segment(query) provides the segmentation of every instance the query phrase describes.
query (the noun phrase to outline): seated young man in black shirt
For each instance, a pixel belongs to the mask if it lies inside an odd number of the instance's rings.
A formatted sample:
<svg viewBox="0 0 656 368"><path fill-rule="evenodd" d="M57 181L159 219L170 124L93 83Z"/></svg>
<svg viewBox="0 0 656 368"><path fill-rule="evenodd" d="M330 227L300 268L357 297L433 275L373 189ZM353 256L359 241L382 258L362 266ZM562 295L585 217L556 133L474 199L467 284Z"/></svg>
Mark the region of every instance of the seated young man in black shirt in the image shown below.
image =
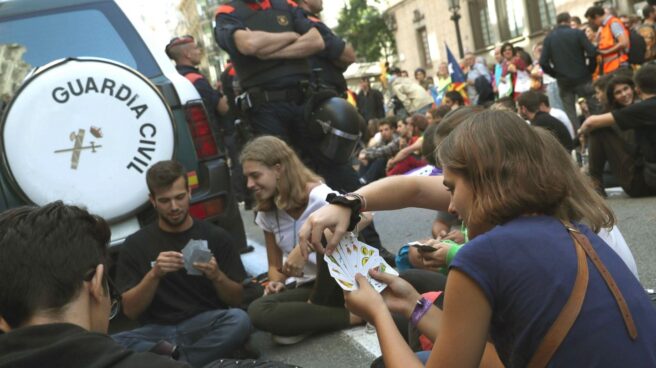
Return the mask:
<svg viewBox="0 0 656 368"><path fill-rule="evenodd" d="M630 196L635 197L656 195L656 65L646 64L637 71L634 77L637 92L642 101L614 111L600 115L593 115L586 119L579 130L578 134L586 134L591 145L595 139L604 150L612 171L623 189ZM634 129L636 146L629 146L608 128L615 124L622 130Z"/></svg>
<svg viewBox="0 0 656 368"><path fill-rule="evenodd" d="M245 343L251 333L251 324L246 312L237 308L242 302L242 281L247 277L240 257L234 250L229 234L217 226L192 218L189 213L190 195L185 169L180 163L173 161L161 161L150 167L146 176L151 202L158 214L158 221L144 228L127 238L119 256L117 272L117 283L122 295L125 315L140 322L143 327L113 335L115 340L126 347L138 351L150 350L159 340L165 340L177 345L181 360L187 361L194 366L202 366L220 358L230 357L234 351ZM188 274L181 251L192 239L206 241L212 256L209 262L192 264L196 270L201 271L201 275Z"/></svg>
<svg viewBox="0 0 656 368"><path fill-rule="evenodd" d="M19 207L0 214L0 331L0 367L135 367L188 367L188 365L149 353L136 353L125 349L106 335L109 321L118 311L118 296L107 276L107 246L111 233L105 221L80 208L56 202L42 207Z"/></svg>
<svg viewBox="0 0 656 368"><path fill-rule="evenodd" d="M569 153L574 147L572 139L565 125L559 120L555 118L548 113L540 110L541 97L541 93L534 91L529 91L521 94L517 99L517 109L521 117L530 121L531 125L550 130Z"/></svg>

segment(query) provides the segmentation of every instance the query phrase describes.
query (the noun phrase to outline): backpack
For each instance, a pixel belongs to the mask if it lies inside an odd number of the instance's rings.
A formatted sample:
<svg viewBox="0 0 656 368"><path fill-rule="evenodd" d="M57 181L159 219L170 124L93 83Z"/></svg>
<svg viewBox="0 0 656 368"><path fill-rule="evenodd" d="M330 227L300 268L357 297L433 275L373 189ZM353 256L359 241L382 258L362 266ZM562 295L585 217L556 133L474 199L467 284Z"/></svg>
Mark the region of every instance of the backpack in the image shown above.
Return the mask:
<svg viewBox="0 0 656 368"><path fill-rule="evenodd" d="M646 44L644 39L638 32L633 29L629 30L630 42L630 48L628 54L628 60L629 64L635 64L639 65L644 63L645 59L646 48Z"/></svg>

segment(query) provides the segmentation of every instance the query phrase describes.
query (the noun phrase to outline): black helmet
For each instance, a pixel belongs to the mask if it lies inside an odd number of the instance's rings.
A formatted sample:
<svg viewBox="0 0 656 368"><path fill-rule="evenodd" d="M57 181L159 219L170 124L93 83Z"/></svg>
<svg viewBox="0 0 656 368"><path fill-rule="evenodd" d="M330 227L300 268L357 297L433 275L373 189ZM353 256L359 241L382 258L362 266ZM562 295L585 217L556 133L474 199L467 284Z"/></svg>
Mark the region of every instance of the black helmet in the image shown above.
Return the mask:
<svg viewBox="0 0 656 368"><path fill-rule="evenodd" d="M314 141L318 141L316 148L323 157L336 164L342 164L349 161L361 137L361 128L364 124L364 120L354 107L346 100L330 94L318 93L311 98L306 107L306 120L308 124L308 135Z"/></svg>

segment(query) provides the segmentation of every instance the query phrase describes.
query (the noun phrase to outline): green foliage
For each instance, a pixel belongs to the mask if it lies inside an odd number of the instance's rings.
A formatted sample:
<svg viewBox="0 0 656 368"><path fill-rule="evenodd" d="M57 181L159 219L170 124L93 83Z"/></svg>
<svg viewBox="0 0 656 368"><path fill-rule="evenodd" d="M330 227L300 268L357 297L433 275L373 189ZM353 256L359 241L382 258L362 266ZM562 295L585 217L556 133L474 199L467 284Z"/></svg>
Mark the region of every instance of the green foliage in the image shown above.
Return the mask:
<svg viewBox="0 0 656 368"><path fill-rule="evenodd" d="M394 34L388 29L383 15L374 7L367 4L367 0L349 0L349 3L340 10L338 22L335 32L352 44L360 61L374 62L393 55L396 51L396 46Z"/></svg>

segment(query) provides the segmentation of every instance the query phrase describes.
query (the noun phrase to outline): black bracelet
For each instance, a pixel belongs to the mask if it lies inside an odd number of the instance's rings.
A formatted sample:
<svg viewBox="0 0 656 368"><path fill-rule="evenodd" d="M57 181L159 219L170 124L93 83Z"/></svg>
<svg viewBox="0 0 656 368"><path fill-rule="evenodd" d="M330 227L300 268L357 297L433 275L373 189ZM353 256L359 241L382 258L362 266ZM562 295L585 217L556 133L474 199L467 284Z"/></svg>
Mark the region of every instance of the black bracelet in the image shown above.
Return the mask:
<svg viewBox="0 0 656 368"><path fill-rule="evenodd" d="M337 205L351 209L350 222L347 231L353 231L360 220L360 212L362 204L359 198L351 199L345 196L334 194L336 193L331 193L327 195L326 200L329 204Z"/></svg>

